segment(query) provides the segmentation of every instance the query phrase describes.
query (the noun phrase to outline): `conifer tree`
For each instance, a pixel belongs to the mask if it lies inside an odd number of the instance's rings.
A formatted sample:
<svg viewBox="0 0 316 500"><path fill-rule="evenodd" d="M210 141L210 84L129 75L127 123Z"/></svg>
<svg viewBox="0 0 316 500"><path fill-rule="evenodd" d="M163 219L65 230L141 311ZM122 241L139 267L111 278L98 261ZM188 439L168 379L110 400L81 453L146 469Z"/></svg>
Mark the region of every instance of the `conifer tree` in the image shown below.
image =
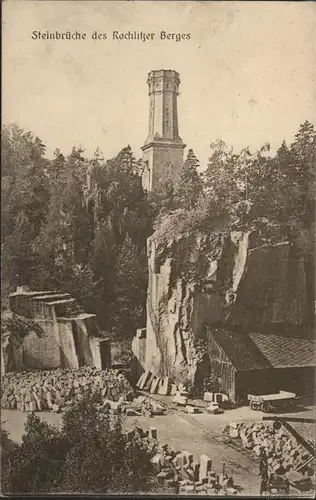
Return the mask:
<svg viewBox="0 0 316 500"><path fill-rule="evenodd" d="M175 187L175 199L177 203L180 207L188 210L192 210L196 205L202 191L202 181L198 171L200 164L192 149L189 149L187 157L185 161L181 170L180 177Z"/></svg>

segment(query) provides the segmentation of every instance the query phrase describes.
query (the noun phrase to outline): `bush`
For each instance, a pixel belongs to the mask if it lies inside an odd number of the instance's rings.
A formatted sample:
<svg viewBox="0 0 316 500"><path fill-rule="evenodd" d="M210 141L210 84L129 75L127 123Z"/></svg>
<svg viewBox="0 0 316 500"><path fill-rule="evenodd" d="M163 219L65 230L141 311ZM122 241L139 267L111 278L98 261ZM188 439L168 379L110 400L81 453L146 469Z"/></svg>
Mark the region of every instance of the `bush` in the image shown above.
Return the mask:
<svg viewBox="0 0 316 500"><path fill-rule="evenodd" d="M9 493L135 493L148 490L152 485L150 460L155 452L155 445L148 440L143 440L137 432L131 442L125 439L120 416L105 412L101 412L96 409L97 398L88 397L63 415L63 426L60 430L42 421L34 414L28 416L22 444L11 447L6 433L2 435L3 459L2 470L7 472L2 475L2 490Z"/></svg>
<svg viewBox="0 0 316 500"><path fill-rule="evenodd" d="M18 446L10 439L6 430L0 428L1 444L1 484L3 492L11 491L10 479L10 475L11 463L10 457Z"/></svg>

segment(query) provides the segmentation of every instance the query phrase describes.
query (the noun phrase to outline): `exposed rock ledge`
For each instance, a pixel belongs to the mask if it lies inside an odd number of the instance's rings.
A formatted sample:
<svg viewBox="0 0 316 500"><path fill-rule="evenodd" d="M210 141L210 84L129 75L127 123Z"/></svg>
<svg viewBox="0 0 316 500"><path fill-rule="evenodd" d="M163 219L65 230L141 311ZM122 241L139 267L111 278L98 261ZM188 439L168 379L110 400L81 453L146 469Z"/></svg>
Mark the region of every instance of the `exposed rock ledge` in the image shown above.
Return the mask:
<svg viewBox="0 0 316 500"><path fill-rule="evenodd" d="M305 250L287 242L255 248L251 232L234 232L226 233L202 233L186 234L170 242L165 247L159 247L155 235L149 238L147 245L149 272L149 278L147 300L147 330L145 367L158 376L168 376L176 380L194 380L198 360L195 345L196 340L206 324L224 324L245 329L256 328L263 329L272 325L302 325L308 322L312 300L310 294L311 288L308 281L308 274L310 270L310 259Z"/></svg>

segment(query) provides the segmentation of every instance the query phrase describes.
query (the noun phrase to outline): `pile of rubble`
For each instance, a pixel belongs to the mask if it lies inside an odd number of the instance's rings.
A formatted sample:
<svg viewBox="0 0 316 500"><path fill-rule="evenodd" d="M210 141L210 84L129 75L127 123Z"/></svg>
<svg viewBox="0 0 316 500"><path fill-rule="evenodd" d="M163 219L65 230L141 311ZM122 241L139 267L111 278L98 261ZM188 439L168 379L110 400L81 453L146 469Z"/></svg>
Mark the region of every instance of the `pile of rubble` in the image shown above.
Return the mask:
<svg viewBox="0 0 316 500"><path fill-rule="evenodd" d="M126 431L125 436L128 441L132 440L136 433L144 440L146 440L147 447L150 447L154 454L151 459L152 471L156 475L157 481L167 489L172 489L175 493L186 494L191 494L195 493L212 495L216 494L235 495L239 492L234 486L233 478L228 476L224 470L222 474L216 474L212 469L212 460L206 455L201 455L199 461L194 461L193 454L187 451L178 452L174 450L167 444L160 446L158 440L157 429L151 426L147 432L138 426L130 431Z"/></svg>
<svg viewBox="0 0 316 500"><path fill-rule="evenodd" d="M70 406L83 399L86 395L101 394L103 401L103 406L110 402L118 402L124 399L132 399L133 395L133 391L129 382L119 370L100 370L94 367L85 366L75 370L59 369L46 371L12 372L5 374L2 379L1 402L1 408L16 409L23 411L38 411L49 410L54 412L58 412L64 410Z"/></svg>
<svg viewBox="0 0 316 500"><path fill-rule="evenodd" d="M263 448L266 452L269 474L284 474L299 469L303 472L308 473L308 464L305 471L304 466L310 457L310 455L303 446L299 445L296 439L288 434L282 427L278 431L271 425L267 425L262 422L255 422L251 423L232 423L223 430L232 438L240 439L244 449L250 449L259 457ZM310 465L310 472L313 473L313 462Z"/></svg>
<svg viewBox="0 0 316 500"><path fill-rule="evenodd" d="M171 383L168 377L160 378L156 376L149 371L145 371L138 380L136 387L141 390L149 392L152 394L165 395L169 395L173 396L173 401L176 405L185 407L185 411L188 413L200 413L204 411L211 414L223 413L223 411L220 407L220 403L227 402L229 397L226 394L206 392L204 394L204 401L208 405L202 409L193 404L188 404L189 394L184 383L177 384Z"/></svg>
<svg viewBox="0 0 316 500"><path fill-rule="evenodd" d="M165 445L160 448L151 460L158 482L169 488L174 487L175 493L186 494L203 494L212 495L222 493L229 495L235 495L239 492L234 486L233 478L224 473L222 474L216 474L212 469L212 460L206 455L201 455L199 461L194 461L193 454L187 451L177 452L168 445Z"/></svg>
<svg viewBox="0 0 316 500"><path fill-rule="evenodd" d="M142 395L141 395L131 401L127 402L128 401L123 401L121 405L121 413L125 414L128 416L140 416L142 415L148 417L152 417L157 415L161 415L165 414L167 407L165 404L156 401L152 399Z"/></svg>

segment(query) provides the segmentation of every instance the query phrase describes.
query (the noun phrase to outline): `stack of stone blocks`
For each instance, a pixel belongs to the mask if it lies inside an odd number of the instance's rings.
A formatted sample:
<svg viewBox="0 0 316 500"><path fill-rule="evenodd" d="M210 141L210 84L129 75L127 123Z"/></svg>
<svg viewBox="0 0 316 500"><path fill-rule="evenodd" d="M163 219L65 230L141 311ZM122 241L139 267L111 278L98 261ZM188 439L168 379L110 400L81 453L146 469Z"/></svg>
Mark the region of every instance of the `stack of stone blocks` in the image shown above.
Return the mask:
<svg viewBox="0 0 316 500"><path fill-rule="evenodd" d="M175 493L186 494L207 494L211 495L221 491L228 495L234 495L239 492L234 486L233 479L224 473L220 475L216 474L212 469L212 461L209 456L202 454L196 462L192 453L188 451L176 452L171 449L169 445L164 445L152 459L153 468L157 474L157 478L158 482L168 487L175 488Z"/></svg>
<svg viewBox="0 0 316 500"><path fill-rule="evenodd" d="M286 432L283 427L277 430L272 425L268 425L263 422L239 423L231 422L226 430L229 434L229 438L240 440L244 449L252 450L259 458L263 449L267 455L268 473L277 474L285 474L290 473L295 470L300 470L301 474L311 475L314 471L314 467L313 463L305 465L311 456L304 447L299 444L296 439Z"/></svg>
<svg viewBox="0 0 316 500"><path fill-rule="evenodd" d="M94 367L82 367L77 370L68 370L60 369L45 371L22 372L20 373L10 372L3 376L2 381L2 387L1 408L16 409L23 411L40 411L47 410L55 412L59 412L64 410L83 399L86 395L101 394L104 406L109 402L118 402L120 398L125 398L133 395L133 390L129 382L119 370L100 370Z"/></svg>
<svg viewBox="0 0 316 500"><path fill-rule="evenodd" d="M236 495L239 491L234 487L233 478L224 473L219 475L212 470L212 461L208 455L201 455L198 461L195 461L192 453L188 451L176 452L167 444L160 446L158 440L158 435L156 427L151 427L146 432L141 428L137 427L125 433L125 440L130 441L134 438L136 433L150 445L156 452L151 459L152 471L156 476L157 482L168 490L172 489L175 493L186 494L206 494L213 495L220 492L220 491L226 495Z"/></svg>

